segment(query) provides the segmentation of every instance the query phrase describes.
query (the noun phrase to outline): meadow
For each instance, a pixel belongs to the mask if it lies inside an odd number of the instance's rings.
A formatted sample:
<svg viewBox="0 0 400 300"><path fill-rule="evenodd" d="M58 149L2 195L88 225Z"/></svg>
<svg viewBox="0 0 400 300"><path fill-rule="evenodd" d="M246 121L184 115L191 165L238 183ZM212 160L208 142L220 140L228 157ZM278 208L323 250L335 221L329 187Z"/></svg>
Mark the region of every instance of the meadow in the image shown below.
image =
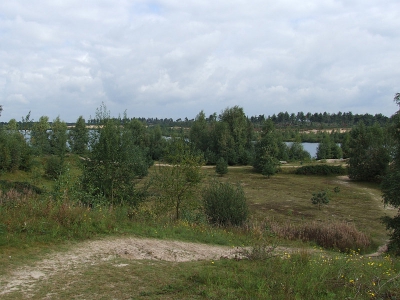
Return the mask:
<svg viewBox="0 0 400 300"><path fill-rule="evenodd" d="M39 161L31 173L18 172L0 175L1 182L28 182L40 188L42 193L37 195L23 188L6 191L3 185L0 207L0 298L5 299L64 299L69 298L94 299L321 299L400 299L399 259L377 251L389 239L380 218L385 215L394 216L397 210L382 206L379 184L352 182L345 176L313 176L295 175L293 171L300 165L285 165L279 174L267 178L244 166L230 167L228 173L222 177L216 175L214 167L204 167L202 186L213 180L240 184L243 188L250 208L250 219L241 227L209 225L200 210L183 212L181 220L176 220L167 212L158 214L152 210L151 203L145 202L136 209L123 206L106 206L88 207L77 205L70 199L70 189L79 174L77 166L80 162L76 156L68 156L69 172L57 181L44 179ZM237 249L239 256L235 259L211 259L181 262L145 259L140 261L123 255L113 256L106 260L85 261L79 266L56 273L42 281L40 275L33 286L17 286L6 293L1 293L16 273L39 265L47 257L67 253L87 241L129 237L174 240L224 246ZM320 209L310 202L312 193L324 190L331 200ZM145 185L148 179L144 178L137 186ZM156 167L150 169L149 178Z"/></svg>

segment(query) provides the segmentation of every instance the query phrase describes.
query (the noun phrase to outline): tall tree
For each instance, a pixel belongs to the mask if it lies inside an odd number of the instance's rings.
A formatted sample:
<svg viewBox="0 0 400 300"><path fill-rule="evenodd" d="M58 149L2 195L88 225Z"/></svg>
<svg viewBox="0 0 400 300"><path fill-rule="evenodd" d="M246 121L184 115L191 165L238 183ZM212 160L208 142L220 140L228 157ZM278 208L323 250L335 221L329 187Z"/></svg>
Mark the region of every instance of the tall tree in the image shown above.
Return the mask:
<svg viewBox="0 0 400 300"><path fill-rule="evenodd" d="M70 130L68 138L70 146L72 153L74 153L82 155L86 153L87 151L89 140L89 131L86 125L85 119L81 116L80 115L76 122L74 127Z"/></svg>
<svg viewBox="0 0 400 300"><path fill-rule="evenodd" d="M317 159L337 159L342 158L342 151L340 147L335 142L331 137L329 134L325 133L324 132L322 140L319 144L317 150Z"/></svg>
<svg viewBox="0 0 400 300"><path fill-rule="evenodd" d="M51 153L60 157L61 160L63 160L65 154L67 149L67 141L68 137L67 132L67 126L65 122L60 120L59 116L54 120L53 121L51 127L51 131L49 136L50 148Z"/></svg>
<svg viewBox="0 0 400 300"><path fill-rule="evenodd" d="M234 143L234 148L230 150L235 153L234 156L236 156L236 161L246 165L248 159L247 158L246 150L252 147L251 146L253 128L251 122L247 118L242 108L238 106L235 106L231 108L227 108L221 113L220 117L220 121L227 123L229 131Z"/></svg>
<svg viewBox="0 0 400 300"><path fill-rule="evenodd" d="M357 180L371 181L380 180L386 173L390 159L390 150L387 145L385 138L383 129L376 123L371 127L366 127L362 121L352 129L351 133L349 157L349 162L348 166L349 178Z"/></svg>
<svg viewBox="0 0 400 300"><path fill-rule="evenodd" d="M141 148L133 143L131 131L121 126L121 120L110 118L109 112L104 104L96 111L96 117L100 120L99 125L92 133L90 146L92 150L88 158L85 162L85 167L83 171L82 185L84 190L94 196L94 199L103 199L112 204L120 204L125 203L136 206L141 199L135 188L135 179L142 177L147 175L149 165Z"/></svg>
<svg viewBox="0 0 400 300"><path fill-rule="evenodd" d="M393 252L397 255L400 255L400 192L399 194L400 188L400 110L398 110L392 117L393 124L391 128L391 133L395 141L395 148L393 160L386 175L383 180L381 186L383 194L383 200L385 205L390 205L399 209L396 216L392 218L388 217L383 218L383 221L386 225L388 230L390 230L390 241L388 247L389 251ZM394 100L400 108L400 93L396 93Z"/></svg>
<svg viewBox="0 0 400 300"><path fill-rule="evenodd" d="M210 140L209 136L208 125L203 111L201 111L196 117L190 129L189 137L190 141L194 146L196 148L204 152L209 148L209 144Z"/></svg>
<svg viewBox="0 0 400 300"><path fill-rule="evenodd" d="M262 133L261 140L256 143L255 148L255 156L253 166L256 171L259 172L268 177L276 173L278 169L279 163L278 159L280 152L279 141L276 134L275 130L274 125L271 119L268 119L264 124Z"/></svg>
<svg viewBox="0 0 400 300"><path fill-rule="evenodd" d="M44 154L48 154L50 151L49 134L48 130L50 129L49 120L50 119L46 116L41 116L38 122L34 123L32 127L31 134L31 143L33 147L35 154L40 155Z"/></svg>
<svg viewBox="0 0 400 300"><path fill-rule="evenodd" d="M171 166L160 166L153 175L153 188L157 197L158 209L164 213L169 210L173 210L176 219L180 219L181 213L183 209L190 209L197 208L199 204L196 198L196 191L198 190L199 184L203 176L201 171L201 167L203 163L203 159L201 155L199 155L191 150L189 145L182 138L173 138L171 142L172 148L175 149L169 159Z"/></svg>
<svg viewBox="0 0 400 300"><path fill-rule="evenodd" d="M16 121L12 119L5 128L0 128L0 170L13 172L19 169L24 170L29 170L31 165L31 153L30 148L23 136L18 130Z"/></svg>

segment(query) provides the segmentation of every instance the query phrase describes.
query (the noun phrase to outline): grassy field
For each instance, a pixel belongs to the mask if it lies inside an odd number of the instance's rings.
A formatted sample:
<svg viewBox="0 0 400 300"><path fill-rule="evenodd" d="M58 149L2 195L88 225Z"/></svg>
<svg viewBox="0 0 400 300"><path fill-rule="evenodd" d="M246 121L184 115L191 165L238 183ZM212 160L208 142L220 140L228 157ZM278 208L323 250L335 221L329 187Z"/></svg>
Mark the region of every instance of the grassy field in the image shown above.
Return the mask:
<svg viewBox="0 0 400 300"><path fill-rule="evenodd" d="M167 217L155 216L146 205L134 213L127 208L108 208L104 207L88 210L63 203L49 207L49 200L44 196L19 202L21 206L7 210L0 208L0 290L15 271L34 266L49 255L66 252L88 239L106 238L110 236L127 237L149 237L159 239L169 239L237 247L250 246L252 250L243 247L244 259L231 259L179 262L129 259L125 257L114 256L107 260L98 260L54 275L38 283L30 289L20 289L1 295L1 299L160 299L400 299L400 264L398 259L386 255L375 257L366 256L385 243L388 237L380 218L386 214L393 216L397 211L383 207L378 185L351 182L345 177L329 177L293 175L291 165L284 167L282 172L268 179L256 173L249 167L231 167L224 177L216 176L214 168L204 168L204 186L210 179L241 184L245 192L251 212L249 222L241 227L213 227L202 221L191 221L190 217L178 222ZM321 248L316 241L292 240L279 235L280 229L288 227L299 228L311 223L318 227L331 224L350 224L356 230L366 235L371 243L363 249L347 249L346 253ZM55 182L41 178L39 167L36 174L15 173L1 175L0 180L29 181L49 191ZM310 202L313 192L327 190L331 201L320 210ZM75 166L80 162L72 156L69 160L73 179L79 174ZM285 247L286 251L271 250L267 245ZM4 229L8 219L13 229L11 233ZM39 211L48 209L48 214L41 219ZM10 213L15 214L14 220L10 220Z"/></svg>

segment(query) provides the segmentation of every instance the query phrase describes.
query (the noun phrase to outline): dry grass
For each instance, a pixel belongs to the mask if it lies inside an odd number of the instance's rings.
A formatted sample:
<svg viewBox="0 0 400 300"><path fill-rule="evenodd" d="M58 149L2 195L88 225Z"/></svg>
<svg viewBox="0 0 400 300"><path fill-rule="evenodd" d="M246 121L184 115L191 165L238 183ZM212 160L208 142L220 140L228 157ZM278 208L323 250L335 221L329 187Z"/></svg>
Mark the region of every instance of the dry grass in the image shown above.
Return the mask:
<svg viewBox="0 0 400 300"><path fill-rule="evenodd" d="M289 223L281 224L276 222L272 222L269 224L271 232L282 238L293 240L301 240L307 242L314 242L319 246L329 249L339 250L342 252L349 252L352 250L359 250L357 251L368 249L371 243L369 238L366 233L361 232L355 228L354 224L351 224L343 222L326 222L328 223L313 221L302 224L295 224Z"/></svg>
<svg viewBox="0 0 400 300"><path fill-rule="evenodd" d="M321 223L336 224L349 224L367 235L371 240L373 246L384 244L388 238L385 227L381 222L381 217L385 215L394 216L397 210L384 208L380 198L379 185L358 183L349 181L347 177L327 176L305 176L286 173L280 173L268 179L260 174L254 173L251 167L234 167L229 169L228 174L221 178L216 176L214 169L205 169L208 179L216 177L220 180L233 183L240 182L249 202L252 219L261 222L267 219L279 224L290 224L296 225L317 221ZM311 203L312 192L326 190L331 201L320 210ZM334 188L340 186L340 193L335 193Z"/></svg>

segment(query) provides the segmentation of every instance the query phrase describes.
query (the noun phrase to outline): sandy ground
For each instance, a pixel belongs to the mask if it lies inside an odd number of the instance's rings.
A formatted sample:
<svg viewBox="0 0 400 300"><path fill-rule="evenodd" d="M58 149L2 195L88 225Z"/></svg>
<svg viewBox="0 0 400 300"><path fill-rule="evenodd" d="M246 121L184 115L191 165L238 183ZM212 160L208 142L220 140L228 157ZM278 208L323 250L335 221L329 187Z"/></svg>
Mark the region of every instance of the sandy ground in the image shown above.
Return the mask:
<svg viewBox="0 0 400 300"><path fill-rule="evenodd" d="M85 268L86 265L94 265L106 261L111 261L116 258L120 257L135 260L160 260L165 261L180 262L202 260L217 260L223 258L239 258L240 254L238 248L174 241L151 239L131 238L108 238L106 239L84 242L73 247L70 251L52 254L45 257L31 266L25 266L17 269L6 276L0 277L0 297L13 291L17 291L28 292L34 289L37 284L61 272L76 272L77 270Z"/></svg>

